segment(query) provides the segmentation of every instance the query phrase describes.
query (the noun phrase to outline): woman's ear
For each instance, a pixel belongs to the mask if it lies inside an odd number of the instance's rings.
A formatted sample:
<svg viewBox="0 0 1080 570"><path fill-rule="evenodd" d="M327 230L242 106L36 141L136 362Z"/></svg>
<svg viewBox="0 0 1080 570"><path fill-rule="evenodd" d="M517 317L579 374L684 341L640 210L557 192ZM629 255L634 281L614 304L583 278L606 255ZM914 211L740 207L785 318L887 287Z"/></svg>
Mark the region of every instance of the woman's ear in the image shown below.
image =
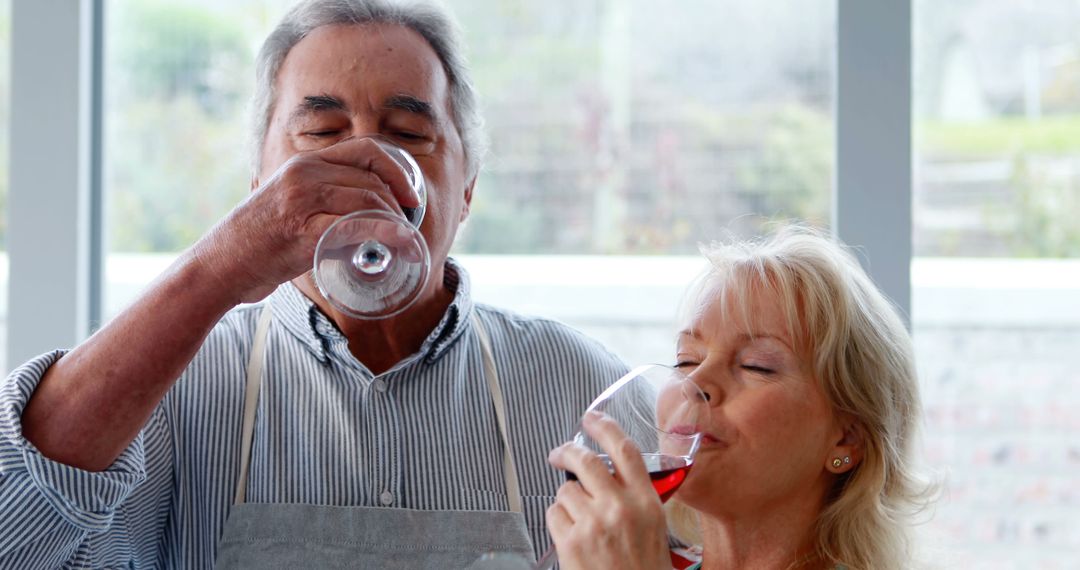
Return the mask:
<svg viewBox="0 0 1080 570"><path fill-rule="evenodd" d="M838 429L835 435L835 442L826 461L826 470L838 474L847 472L855 468L863 457L865 439L861 425L852 417L843 417L838 424Z"/></svg>

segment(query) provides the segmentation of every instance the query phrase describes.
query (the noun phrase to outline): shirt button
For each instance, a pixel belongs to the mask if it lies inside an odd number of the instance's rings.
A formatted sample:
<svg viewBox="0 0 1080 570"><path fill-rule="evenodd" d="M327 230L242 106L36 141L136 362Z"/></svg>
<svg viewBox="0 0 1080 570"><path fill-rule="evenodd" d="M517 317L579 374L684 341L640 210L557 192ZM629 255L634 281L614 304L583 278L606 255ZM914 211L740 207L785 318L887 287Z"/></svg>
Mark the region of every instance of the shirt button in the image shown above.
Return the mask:
<svg viewBox="0 0 1080 570"><path fill-rule="evenodd" d="M385 393L388 387L386 382L382 379L375 379L372 385L375 390L381 393Z"/></svg>
<svg viewBox="0 0 1080 570"><path fill-rule="evenodd" d="M393 503L394 498L393 494L389 491L383 491L380 496L380 501L384 506L388 506Z"/></svg>

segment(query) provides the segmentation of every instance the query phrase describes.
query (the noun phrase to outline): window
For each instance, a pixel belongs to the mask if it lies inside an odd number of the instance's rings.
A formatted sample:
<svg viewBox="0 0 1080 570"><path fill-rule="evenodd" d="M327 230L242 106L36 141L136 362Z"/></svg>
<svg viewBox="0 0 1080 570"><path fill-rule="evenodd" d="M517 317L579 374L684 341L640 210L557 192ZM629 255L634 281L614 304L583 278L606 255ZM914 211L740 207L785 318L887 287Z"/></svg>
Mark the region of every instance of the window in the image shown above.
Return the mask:
<svg viewBox="0 0 1080 570"><path fill-rule="evenodd" d="M661 19L653 2L635 0L449 1L463 26L494 149L480 180L471 218L455 250L472 272L478 300L556 317L578 326L633 362L668 360L676 299L699 266L694 244L729 232L755 234L766 219L795 216L828 224L829 188L834 175L834 97L837 21L836 0L758 2L687 0L666 5ZM1058 567L1076 553L1080 523L1080 421L1076 347L1080 345L1080 108L1080 7L1076 0L1017 2L1010 0L913 0L913 197L912 324L926 405L926 458L945 475L946 493L925 533L928 555L946 567ZM174 258L247 194L244 108L251 89L253 52L293 0L108 0L106 29L106 316L113 315ZM7 144L8 50L0 49L0 148ZM0 42L8 42L10 0L0 0ZM5 196L7 152L0 152L0 207Z"/></svg>
<svg viewBox="0 0 1080 570"><path fill-rule="evenodd" d="M914 220L913 306L914 332L925 398L928 461L945 469L947 491L928 532L950 556L943 566L996 567L1056 567L1076 551L1080 521L1080 488L1074 475L1080 465L1080 426L1073 411L1080 405L1076 352L1080 340L1080 174L1080 8L1073 0L1020 3L1003 0L970 0L946 3L918 0L914 4Z"/></svg>
<svg viewBox="0 0 1080 570"><path fill-rule="evenodd" d="M460 2L455 6L465 28L495 150L479 185L478 197L461 250L473 253L634 254L695 254L698 243L728 228L745 233L758 229L761 220L742 215L797 216L827 223L832 168L832 102L835 23L834 1L783 2L762 6L738 2L682 2L664 9L664 18L657 18L654 1L573 1L550 3Z"/></svg>
<svg viewBox="0 0 1080 570"><path fill-rule="evenodd" d="M249 185L246 146L246 104L252 90L254 53L259 41L290 3L271 0L251 0L239 2L169 2L161 0L109 0L106 5L105 130L106 261L104 313L107 319L117 313L182 250L191 244L246 195Z"/></svg>
<svg viewBox="0 0 1080 570"><path fill-rule="evenodd" d="M833 166L833 100L836 2L682 2L655 18L655 3L640 0L539 3L488 1L450 3L462 26L494 148L479 181L469 223L455 249L473 272L478 298L567 320L608 342L629 358L647 344L654 359L670 359L671 320L680 291L699 267L695 245L730 231L747 236L769 218L798 216L827 224ZM107 130L108 257L106 315L113 315L179 251L195 240L247 193L249 176L242 149L254 51L291 2L250 1L231 3L112 0L108 3ZM495 270L495 265L531 268L529 275L559 275L544 287ZM640 285L642 263L671 268L648 294ZM656 307L650 315L628 315L625 303ZM603 255L592 263L568 256Z"/></svg>

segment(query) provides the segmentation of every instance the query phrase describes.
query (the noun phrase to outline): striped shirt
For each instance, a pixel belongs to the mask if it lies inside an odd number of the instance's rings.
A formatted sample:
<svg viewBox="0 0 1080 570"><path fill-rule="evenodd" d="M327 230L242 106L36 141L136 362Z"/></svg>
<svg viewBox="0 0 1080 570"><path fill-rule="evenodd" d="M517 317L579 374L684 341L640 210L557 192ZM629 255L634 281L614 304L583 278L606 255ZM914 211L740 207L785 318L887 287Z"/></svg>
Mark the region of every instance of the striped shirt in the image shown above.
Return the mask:
<svg viewBox="0 0 1080 570"><path fill-rule="evenodd" d="M624 364L598 344L558 322L522 316L471 302L467 274L452 261L447 261L446 282L455 292L453 303L417 353L376 376L349 352L346 338L300 291L286 283L267 299L275 313L268 337L262 392L258 403L246 500L250 502L405 508L427 510L509 510L503 471L503 450L471 315L475 310L491 339L497 371L506 402L509 437L518 468L526 522L538 553L549 545L543 516L564 476L545 462L548 452L573 434L580 412L602 388L626 372ZM94 474L48 460L21 436L20 414L45 370L63 354L60 350L37 358L15 370L0 387L0 568L211 568L238 475L245 374L260 306L237 307L222 319L136 439L108 470Z"/></svg>

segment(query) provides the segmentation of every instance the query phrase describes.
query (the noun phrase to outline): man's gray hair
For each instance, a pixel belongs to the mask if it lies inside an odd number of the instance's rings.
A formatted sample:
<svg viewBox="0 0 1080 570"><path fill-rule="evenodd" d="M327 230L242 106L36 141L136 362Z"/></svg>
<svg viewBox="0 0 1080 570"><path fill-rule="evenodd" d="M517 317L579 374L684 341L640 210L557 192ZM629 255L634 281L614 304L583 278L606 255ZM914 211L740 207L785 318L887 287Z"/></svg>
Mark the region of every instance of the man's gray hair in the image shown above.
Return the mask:
<svg viewBox="0 0 1080 570"><path fill-rule="evenodd" d="M396 0L306 0L291 8L266 39L258 54L256 64L256 85L252 103L252 169L257 173L261 165L261 155L276 100L275 81L282 64L293 47L315 29L326 25L345 24L349 25L388 24L404 26L420 34L431 46L439 58L448 79L452 119L462 141L467 168L468 179L472 179L478 172L487 149L487 141L477 95L464 55L458 27L449 13L441 6L426 2L408 2Z"/></svg>

